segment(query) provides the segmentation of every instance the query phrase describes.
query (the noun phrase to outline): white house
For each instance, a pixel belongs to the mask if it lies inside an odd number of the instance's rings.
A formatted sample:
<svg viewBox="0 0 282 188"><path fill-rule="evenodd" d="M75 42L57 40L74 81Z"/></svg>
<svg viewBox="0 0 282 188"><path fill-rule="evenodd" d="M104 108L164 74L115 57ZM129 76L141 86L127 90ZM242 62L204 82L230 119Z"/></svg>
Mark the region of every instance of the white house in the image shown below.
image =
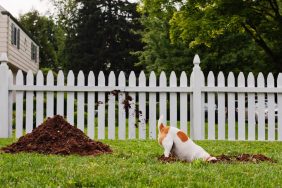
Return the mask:
<svg viewBox="0 0 282 188"><path fill-rule="evenodd" d="M7 11L0 5L0 53L6 53L9 61L8 65L14 74L19 70L21 70L24 72L31 70L35 73L39 70L39 45L29 32L25 30L17 20Z"/></svg>

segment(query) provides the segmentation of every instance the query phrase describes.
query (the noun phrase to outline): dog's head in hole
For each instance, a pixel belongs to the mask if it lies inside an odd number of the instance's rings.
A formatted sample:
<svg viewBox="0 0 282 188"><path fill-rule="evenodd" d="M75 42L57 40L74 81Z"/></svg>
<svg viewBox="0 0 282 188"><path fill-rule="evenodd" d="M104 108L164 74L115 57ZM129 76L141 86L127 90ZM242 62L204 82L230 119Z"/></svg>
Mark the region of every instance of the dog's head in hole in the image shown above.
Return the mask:
<svg viewBox="0 0 282 188"><path fill-rule="evenodd" d="M164 156L167 157L171 154L177 158L181 160L184 160L190 162L197 159L202 159L205 161L209 161L218 160L214 157L213 157L208 153L200 146L196 144L188 137L186 133L175 127L171 127L167 126L163 123L163 115L161 115L158 121L158 141L160 145L164 148Z"/></svg>

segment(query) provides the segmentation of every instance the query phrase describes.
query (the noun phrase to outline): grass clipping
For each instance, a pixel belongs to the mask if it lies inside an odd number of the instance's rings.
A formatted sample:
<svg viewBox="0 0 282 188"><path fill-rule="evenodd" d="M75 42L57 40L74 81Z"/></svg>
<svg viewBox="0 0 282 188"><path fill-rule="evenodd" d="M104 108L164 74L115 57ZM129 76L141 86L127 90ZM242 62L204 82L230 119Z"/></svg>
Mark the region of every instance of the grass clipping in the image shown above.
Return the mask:
<svg viewBox="0 0 282 188"><path fill-rule="evenodd" d="M104 144L100 142L93 141L80 130L76 128L67 122L62 116L57 115L52 118L48 118L45 122L36 128L30 133L24 136L20 137L18 141L8 146L1 149L5 153L34 152L42 154L56 154L67 155L74 154L83 156L88 155L97 155L105 153L111 153L112 151L109 146Z"/></svg>

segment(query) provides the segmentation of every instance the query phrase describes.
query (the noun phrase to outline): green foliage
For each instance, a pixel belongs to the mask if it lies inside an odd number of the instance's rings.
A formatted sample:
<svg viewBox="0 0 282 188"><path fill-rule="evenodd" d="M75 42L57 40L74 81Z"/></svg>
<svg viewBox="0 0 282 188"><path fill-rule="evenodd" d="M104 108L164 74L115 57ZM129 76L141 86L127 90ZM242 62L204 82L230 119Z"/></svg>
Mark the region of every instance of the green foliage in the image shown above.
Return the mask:
<svg viewBox="0 0 282 188"><path fill-rule="evenodd" d="M131 53L142 49L142 45L139 34L135 32L141 28L141 26L138 20L140 16L136 9L137 4L126 1L118 0L92 0L94 1L80 0L75 1L71 0L66 1L56 0L51 0L57 8L57 15L58 23L64 25L66 32L67 30L66 50L68 63L66 68L72 70L76 73L80 70L87 72L92 69L96 75L100 71L114 71L118 72L122 70L128 73L130 70L140 70L140 68L135 67L134 64L139 60Z"/></svg>
<svg viewBox="0 0 282 188"><path fill-rule="evenodd" d="M40 68L47 68L56 69L61 68L65 63L65 57L64 53L65 45L65 33L61 27L55 24L52 19L45 16L41 16L38 11L32 11L20 16L19 22L30 32L39 43L40 51L39 58L40 56Z"/></svg>
<svg viewBox="0 0 282 188"><path fill-rule="evenodd" d="M163 149L159 146L155 140L138 141L138 140L115 141L103 140L103 142L109 144L112 148L114 153L110 155L103 155L92 157L68 156L62 156L31 154L0 154L0 184L4 187L106 187L281 187L282 169L282 145L278 142L239 142L217 141L202 141L196 142L209 152L215 155L220 155L223 153L228 155L244 153L261 153L278 161L277 163L273 164L266 162L255 164L245 163L223 164L210 164L197 161L190 163L185 163L179 162L168 164L160 163L156 158L163 154ZM8 144L12 143L13 139L0 139L0 146L4 146Z"/></svg>
<svg viewBox="0 0 282 188"><path fill-rule="evenodd" d="M144 51L139 52L140 64L147 64L147 70L154 70L158 72L162 70L169 71L173 70L180 71L181 69L191 71L193 55L199 52L202 62L201 66L206 74L211 70L216 72L221 71L227 72L232 71L236 73L241 71L246 72L253 71L255 74L261 71L265 73L271 71L276 73L282 70L282 59L281 55L282 35L282 30L281 2L276 0L261 1L257 0L191 0L187 1L175 0L142 0L138 9L142 14L142 23L145 29L142 34L142 38L145 44Z"/></svg>

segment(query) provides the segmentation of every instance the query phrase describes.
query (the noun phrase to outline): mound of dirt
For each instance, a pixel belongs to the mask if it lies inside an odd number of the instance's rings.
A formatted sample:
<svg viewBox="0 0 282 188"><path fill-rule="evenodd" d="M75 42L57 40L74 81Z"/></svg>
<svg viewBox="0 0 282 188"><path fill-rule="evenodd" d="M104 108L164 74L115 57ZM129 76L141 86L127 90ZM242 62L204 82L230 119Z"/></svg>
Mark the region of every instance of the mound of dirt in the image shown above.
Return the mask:
<svg viewBox="0 0 282 188"><path fill-rule="evenodd" d="M213 163L226 162L224 163L237 162L249 162L253 163L264 162L264 161L273 163L276 162L272 159L261 154L244 154L228 156L223 154L222 155L216 156L214 156L218 159L215 161L210 161Z"/></svg>
<svg viewBox="0 0 282 188"><path fill-rule="evenodd" d="M158 160L164 163L172 163L177 161L181 161L178 159L174 156L170 155L169 157L165 157L164 155L160 155L162 156L158 157Z"/></svg>
<svg viewBox="0 0 282 188"><path fill-rule="evenodd" d="M210 163L225 163L240 162L244 162L257 163L266 161L267 162L275 163L276 161L261 154L244 154L228 156L223 154L222 155L216 156L217 160L210 161ZM163 155L159 157L157 159L163 163L170 163L178 161L185 162L188 162L186 161L182 161L171 155L168 157L167 158Z"/></svg>
<svg viewBox="0 0 282 188"><path fill-rule="evenodd" d="M102 143L98 142L92 140L84 134L81 130L76 128L67 122L62 116L57 115L52 118L48 118L46 121L36 128L30 133L24 136L20 137L18 141L8 146L1 149L5 153L34 152L45 154L56 154L67 155L74 154L83 156L86 155L97 155L105 153L111 153L112 151L109 146Z"/></svg>

